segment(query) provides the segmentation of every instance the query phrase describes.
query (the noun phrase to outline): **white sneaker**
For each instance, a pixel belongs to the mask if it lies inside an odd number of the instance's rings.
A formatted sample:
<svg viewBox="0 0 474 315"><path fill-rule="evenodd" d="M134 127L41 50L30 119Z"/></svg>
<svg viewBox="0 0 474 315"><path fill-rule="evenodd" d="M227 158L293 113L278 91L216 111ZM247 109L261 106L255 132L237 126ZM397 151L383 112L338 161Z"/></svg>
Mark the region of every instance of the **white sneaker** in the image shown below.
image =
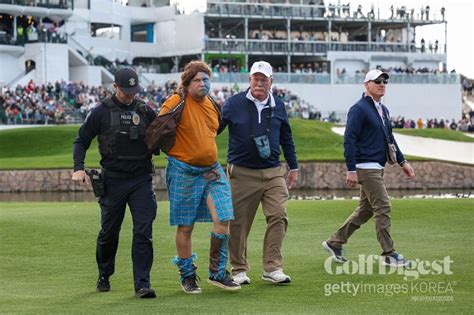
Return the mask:
<svg viewBox="0 0 474 315"><path fill-rule="evenodd" d="M233 276L233 281L241 285L244 284L250 284L251 282L250 278L247 276L246 272L240 272Z"/></svg>
<svg viewBox="0 0 474 315"><path fill-rule="evenodd" d="M271 282L277 284L286 284L291 282L291 277L283 273L283 271L279 269L272 272L264 272L262 276L262 280Z"/></svg>

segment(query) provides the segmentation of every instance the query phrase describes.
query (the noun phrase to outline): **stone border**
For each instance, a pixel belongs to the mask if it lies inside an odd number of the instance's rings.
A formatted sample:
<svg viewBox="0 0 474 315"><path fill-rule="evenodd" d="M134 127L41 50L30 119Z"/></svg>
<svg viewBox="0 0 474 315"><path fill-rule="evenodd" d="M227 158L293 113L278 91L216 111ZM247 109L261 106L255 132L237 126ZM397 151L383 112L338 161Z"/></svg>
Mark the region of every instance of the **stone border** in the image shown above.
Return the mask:
<svg viewBox="0 0 474 315"><path fill-rule="evenodd" d="M415 161L411 163L418 177L414 180L407 180L399 166L387 166L385 170L385 182L387 189L474 189L474 166L469 166L437 161ZM72 170L20 170L0 171L0 192L66 192L91 191L91 187L84 187L71 181ZM347 189L345 184L346 168L344 163L330 162L309 162L299 164L299 179L296 189ZM154 178L154 188L158 190L166 189L165 169L157 169Z"/></svg>

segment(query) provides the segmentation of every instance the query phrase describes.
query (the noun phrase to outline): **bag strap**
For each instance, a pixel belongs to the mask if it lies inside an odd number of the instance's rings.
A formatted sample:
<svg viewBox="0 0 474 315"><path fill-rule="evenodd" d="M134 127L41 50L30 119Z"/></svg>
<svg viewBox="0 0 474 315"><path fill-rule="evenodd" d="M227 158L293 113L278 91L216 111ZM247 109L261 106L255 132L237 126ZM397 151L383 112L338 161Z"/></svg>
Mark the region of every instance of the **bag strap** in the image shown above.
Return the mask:
<svg viewBox="0 0 474 315"><path fill-rule="evenodd" d="M381 118L377 120L379 120L379 124L385 136L385 139L388 144L392 144L392 141L391 141L383 122L382 121L383 117L381 117L380 116L374 102L373 106L369 103L373 108L375 111L377 116ZM390 133L392 132L391 130L390 121L388 115L384 109L384 105L380 104L382 111L385 117L387 117L388 128L390 128Z"/></svg>
<svg viewBox="0 0 474 315"><path fill-rule="evenodd" d="M212 96L208 95L207 97L210 101L216 110L218 115L218 119L219 121L221 120L222 112L220 107L217 103ZM177 105L176 105L171 109L166 113L171 113L177 111L180 106L184 106L185 104L185 97L184 97L178 93L174 93L177 94L178 94L180 98L180 100Z"/></svg>
<svg viewBox="0 0 474 315"><path fill-rule="evenodd" d="M218 116L218 121L220 124L222 117L222 112L221 108L217 103L212 96L208 95L207 97L213 105L217 112Z"/></svg>
<svg viewBox="0 0 474 315"><path fill-rule="evenodd" d="M180 99L180 100L177 105L176 105L167 112L168 113L170 114L178 110L180 107L185 105L185 97L184 97L181 95L177 93L175 93L179 95Z"/></svg>
<svg viewBox="0 0 474 315"><path fill-rule="evenodd" d="M170 115L180 109L180 108L185 106L185 97L178 93L174 93L177 94L178 94L180 98L180 100L177 105L176 105L167 112L162 115L168 114ZM218 121L220 124L221 118L222 116L220 107L212 97L208 95L208 98L213 105L217 112L218 116Z"/></svg>
<svg viewBox="0 0 474 315"><path fill-rule="evenodd" d="M386 130L384 127L386 137L388 142L389 143L393 144L394 141L390 140L393 139L393 132L391 124L391 120L389 115L387 111L382 104L380 104L384 115L386 117L387 123L388 135Z"/></svg>
<svg viewBox="0 0 474 315"><path fill-rule="evenodd" d="M269 95L269 99L267 103L262 110L262 113L265 108L267 108L265 106L269 105L269 107L270 115L266 117L266 123L265 130L268 137L271 133L271 121L273 114L272 109L273 111L271 104L267 104L272 101L271 100ZM252 122L253 122L251 110L251 106L246 106L246 110L248 114L249 122L249 133L252 139L253 137L254 139L253 130L253 126ZM254 102L252 100L253 106L255 106Z"/></svg>

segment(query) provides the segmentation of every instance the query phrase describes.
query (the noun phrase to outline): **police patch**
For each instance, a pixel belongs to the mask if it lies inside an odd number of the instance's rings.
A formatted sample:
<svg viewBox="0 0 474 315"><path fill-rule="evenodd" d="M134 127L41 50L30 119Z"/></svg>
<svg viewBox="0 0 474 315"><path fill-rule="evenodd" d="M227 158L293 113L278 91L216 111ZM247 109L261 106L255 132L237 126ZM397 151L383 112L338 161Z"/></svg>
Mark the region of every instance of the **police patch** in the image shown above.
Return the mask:
<svg viewBox="0 0 474 315"><path fill-rule="evenodd" d="M140 116L138 114L134 113L132 119L134 125L139 125L140 121Z"/></svg>

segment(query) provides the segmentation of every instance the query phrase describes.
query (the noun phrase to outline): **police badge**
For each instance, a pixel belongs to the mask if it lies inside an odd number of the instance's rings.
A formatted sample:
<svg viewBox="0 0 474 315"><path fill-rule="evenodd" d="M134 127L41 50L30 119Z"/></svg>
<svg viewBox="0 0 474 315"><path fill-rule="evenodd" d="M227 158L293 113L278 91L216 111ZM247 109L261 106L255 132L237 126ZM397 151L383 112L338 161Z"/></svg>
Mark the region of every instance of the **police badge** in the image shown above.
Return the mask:
<svg viewBox="0 0 474 315"><path fill-rule="evenodd" d="M140 121L140 116L136 113L134 113L132 119L134 125L139 125Z"/></svg>

